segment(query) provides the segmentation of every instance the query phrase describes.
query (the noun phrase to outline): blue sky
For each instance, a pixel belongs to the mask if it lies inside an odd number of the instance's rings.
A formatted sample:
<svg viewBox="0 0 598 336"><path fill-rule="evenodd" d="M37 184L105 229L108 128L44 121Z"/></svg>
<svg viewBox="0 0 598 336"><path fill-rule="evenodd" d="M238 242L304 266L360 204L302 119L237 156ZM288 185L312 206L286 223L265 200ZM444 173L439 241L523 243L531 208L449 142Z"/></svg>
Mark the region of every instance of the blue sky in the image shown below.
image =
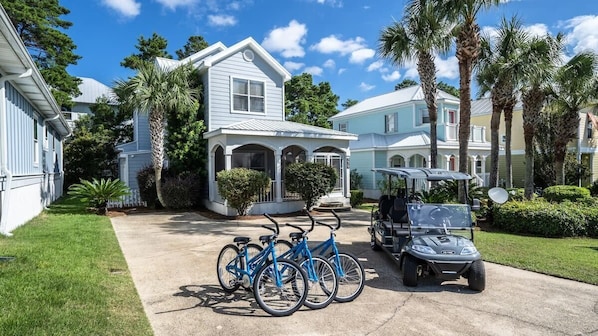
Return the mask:
<svg viewBox="0 0 598 336"><path fill-rule="evenodd" d="M306 72L313 74L314 82L329 81L333 92L340 96L339 103L352 99L360 100L392 91L395 84L406 78L418 79L414 63L398 68L381 59L376 52L380 30L402 16L405 1L389 0L63 0L59 2L72 12L64 18L74 24L67 32L77 46L76 53L82 57L78 64L68 68L71 75L94 78L111 87L116 79L125 79L134 73L119 64L127 56L138 51L135 47L139 36L149 37L155 32L168 40L168 52L175 57L175 50L180 49L191 35L201 35L208 43L213 44L219 41L229 46L251 36L267 50L294 75ZM598 52L598 2L594 0L506 0L501 6L482 13L479 17L479 24L485 32L490 32L496 27L502 16L518 15L529 30L535 34L564 32L567 37L569 55L582 50L591 49ZM458 71L456 57L451 53L437 57L438 79L458 87Z"/></svg>

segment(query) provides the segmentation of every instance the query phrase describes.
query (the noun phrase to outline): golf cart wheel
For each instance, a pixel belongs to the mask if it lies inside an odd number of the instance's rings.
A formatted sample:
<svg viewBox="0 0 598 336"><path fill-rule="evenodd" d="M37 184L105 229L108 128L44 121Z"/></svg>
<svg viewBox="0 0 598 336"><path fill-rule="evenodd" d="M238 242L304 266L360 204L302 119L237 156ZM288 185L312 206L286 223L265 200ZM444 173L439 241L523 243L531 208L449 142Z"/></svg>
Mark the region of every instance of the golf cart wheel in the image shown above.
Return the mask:
<svg viewBox="0 0 598 336"><path fill-rule="evenodd" d="M406 256L403 260L403 265L402 269L403 273L403 284L409 287L413 287L417 286L418 274L417 270L418 266L417 262L414 258L410 256Z"/></svg>
<svg viewBox="0 0 598 336"><path fill-rule="evenodd" d="M372 250L376 251L380 251L381 249L380 245L376 242L374 230L372 229L371 235L370 246Z"/></svg>
<svg viewBox="0 0 598 336"><path fill-rule="evenodd" d="M481 292L485 289L485 269L484 264L482 260L476 260L471 264L469 271L468 280L469 288L473 290Z"/></svg>

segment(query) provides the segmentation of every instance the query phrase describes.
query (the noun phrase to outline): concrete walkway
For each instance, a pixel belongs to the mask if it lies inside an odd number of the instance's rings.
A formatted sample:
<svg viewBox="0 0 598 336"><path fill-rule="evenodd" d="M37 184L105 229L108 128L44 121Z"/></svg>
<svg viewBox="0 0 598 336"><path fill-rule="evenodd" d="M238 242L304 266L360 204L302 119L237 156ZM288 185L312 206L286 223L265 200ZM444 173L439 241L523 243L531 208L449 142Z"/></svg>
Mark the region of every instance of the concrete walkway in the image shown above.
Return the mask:
<svg viewBox="0 0 598 336"><path fill-rule="evenodd" d="M267 232L259 224L267 224L268 220L224 221L207 219L195 213L144 213L112 218L112 223L147 315L156 336L178 335L257 335L551 335L598 335L598 287L494 264L486 263L487 283L485 292L477 293L467 289L466 280L440 283L430 280L413 289L402 285L400 272L386 254L372 251L369 246L369 236L366 230L369 224L369 212L354 211L340 214L343 219L343 227L338 231L337 238L343 249L358 255L366 271L366 285L360 297L349 303L333 303L325 309L314 311L303 308L291 316L280 318L271 317L260 309L251 293L240 290L228 296L220 289L216 275L216 260L220 249L238 235L256 237ZM324 240L328 235L327 229L318 226L310 236L312 242ZM306 217L280 218L279 222L306 223ZM291 228L284 228L283 233L285 237Z"/></svg>

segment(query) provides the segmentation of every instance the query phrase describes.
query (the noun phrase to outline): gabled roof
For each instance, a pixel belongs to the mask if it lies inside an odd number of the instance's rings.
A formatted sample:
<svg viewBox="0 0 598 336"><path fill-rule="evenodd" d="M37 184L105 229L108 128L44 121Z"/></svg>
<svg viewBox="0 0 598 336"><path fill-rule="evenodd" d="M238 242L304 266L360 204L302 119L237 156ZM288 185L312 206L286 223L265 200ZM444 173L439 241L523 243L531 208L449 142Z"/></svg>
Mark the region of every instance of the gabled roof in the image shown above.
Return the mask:
<svg viewBox="0 0 598 336"><path fill-rule="evenodd" d="M82 95L72 98L72 101L78 103L87 103L91 104L96 103L97 98L104 96L108 98L109 103L117 104L117 99L114 93L111 88L96 80L92 78L82 77L78 77L82 80L78 87Z"/></svg>
<svg viewBox="0 0 598 336"><path fill-rule="evenodd" d="M269 65L287 81L291 79L291 74L260 45L252 38L249 37L227 48L223 43L219 42L188 57L180 61L176 60L161 58L156 58L156 63L161 66L171 69L181 64L192 62L200 71L210 68L217 63L246 48L250 48Z"/></svg>
<svg viewBox="0 0 598 336"><path fill-rule="evenodd" d="M329 118L329 120L335 120L349 116L382 109L393 107L412 102L420 101L424 102L424 94L420 85L415 85L410 87L409 87L374 97L368 98ZM449 100L459 104L459 98L451 95L441 90L437 90L437 100Z"/></svg>
<svg viewBox="0 0 598 336"><path fill-rule="evenodd" d="M357 136L353 134L345 132L309 125L287 121L250 119L246 121L238 122L204 134L204 138L209 138L223 134L252 135L250 136L283 136L305 138L324 138L340 140L357 140Z"/></svg>
<svg viewBox="0 0 598 336"><path fill-rule="evenodd" d="M70 128L61 113L60 108L51 93L49 88L31 57L27 49L14 28L4 8L0 4L0 74L3 76L24 74L31 70L31 76L23 76L17 79L11 81L34 107L40 113L43 118L49 119L56 130L63 136L70 134Z"/></svg>

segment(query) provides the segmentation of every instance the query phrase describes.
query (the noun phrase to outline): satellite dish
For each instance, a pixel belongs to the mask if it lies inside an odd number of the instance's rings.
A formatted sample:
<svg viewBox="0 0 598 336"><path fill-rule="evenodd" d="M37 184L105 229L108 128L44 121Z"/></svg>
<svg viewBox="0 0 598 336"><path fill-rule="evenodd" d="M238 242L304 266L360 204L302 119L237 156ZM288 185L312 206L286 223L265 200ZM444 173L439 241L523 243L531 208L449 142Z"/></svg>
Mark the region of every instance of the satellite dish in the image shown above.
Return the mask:
<svg viewBox="0 0 598 336"><path fill-rule="evenodd" d="M508 200L509 196L508 192L504 189L500 187L494 187L488 190L488 195L492 201L501 204L505 203Z"/></svg>

